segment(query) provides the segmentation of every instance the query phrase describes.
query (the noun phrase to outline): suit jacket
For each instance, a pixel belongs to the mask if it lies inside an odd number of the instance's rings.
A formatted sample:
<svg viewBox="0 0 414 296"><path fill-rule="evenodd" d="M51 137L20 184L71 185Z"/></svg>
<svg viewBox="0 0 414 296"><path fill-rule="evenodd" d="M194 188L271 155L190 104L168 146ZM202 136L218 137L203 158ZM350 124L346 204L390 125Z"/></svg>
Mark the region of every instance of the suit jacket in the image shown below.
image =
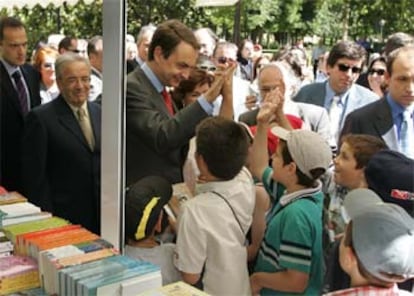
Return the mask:
<svg viewBox="0 0 414 296"><path fill-rule="evenodd" d="M399 150L398 142L396 132L394 129L394 124L391 112L391 108L386 99L384 98L363 107L354 111L347 116L341 136L349 133L358 134L366 134L382 138L389 148L393 150Z"/></svg>
<svg viewBox="0 0 414 296"><path fill-rule="evenodd" d="M173 116L169 113L165 104L162 96L153 86L140 67L138 67L133 72L128 75L127 82L126 109L126 172L127 186L143 177L151 175L156 175L163 176L172 183L183 182L182 168L187 155L189 140L195 135L195 128L198 123L209 115L202 108L198 102L196 102L180 110Z"/></svg>
<svg viewBox="0 0 414 296"><path fill-rule="evenodd" d="M135 68L139 66L139 63L138 62L135 58L131 60L127 60L126 62L127 74L131 73Z"/></svg>
<svg viewBox="0 0 414 296"><path fill-rule="evenodd" d="M319 106L303 103L293 103L292 108L294 112L285 112L299 117L309 129L321 135L326 140L331 142L330 135L329 118L327 113L325 109ZM256 118L259 111L259 109L255 109L244 113L239 116L239 121L243 122L250 126L253 126L257 124Z"/></svg>
<svg viewBox="0 0 414 296"><path fill-rule="evenodd" d="M21 136L23 131L24 119L18 100L18 94L4 65L0 61L0 118L0 154L0 184L10 191L21 191L21 163L20 146ZM23 76L29 91L31 109L41 104L40 91L40 75L34 68L29 65L25 65L20 67Z"/></svg>
<svg viewBox="0 0 414 296"><path fill-rule="evenodd" d="M90 119L95 138L95 149L91 152L77 120L72 110L61 95L60 96L54 100L31 111L26 117L25 126L22 142L22 158L23 162L22 171L24 193L30 201L55 215L69 220L73 223L78 223L96 233L100 232L100 169L101 135L101 110L100 106L92 102L87 103Z"/></svg>
<svg viewBox="0 0 414 296"><path fill-rule="evenodd" d="M343 117L340 123L340 130L343 126L344 120L347 115L354 110L364 106L379 99L379 97L373 92L366 88L361 86L354 83L349 91L347 105L346 103L346 108L344 111ZM321 83L313 83L302 87L297 94L293 99L293 101L307 103L316 105L324 107L326 91L326 81Z"/></svg>

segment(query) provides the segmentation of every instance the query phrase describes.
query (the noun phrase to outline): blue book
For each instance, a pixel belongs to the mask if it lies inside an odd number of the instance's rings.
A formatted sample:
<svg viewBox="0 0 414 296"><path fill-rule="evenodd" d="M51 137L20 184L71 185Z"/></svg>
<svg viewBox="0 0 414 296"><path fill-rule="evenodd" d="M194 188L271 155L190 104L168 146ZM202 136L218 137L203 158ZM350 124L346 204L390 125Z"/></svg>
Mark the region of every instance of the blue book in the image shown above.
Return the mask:
<svg viewBox="0 0 414 296"><path fill-rule="evenodd" d="M109 273L101 276L97 276L93 278L83 279L77 282L76 289L76 295L87 296L97 296L97 290L99 287L112 285L114 291L120 291L120 287L122 282L129 279L136 278L152 273L157 273L160 285L162 283L160 268L153 264L146 262L140 261L139 265L122 271Z"/></svg>

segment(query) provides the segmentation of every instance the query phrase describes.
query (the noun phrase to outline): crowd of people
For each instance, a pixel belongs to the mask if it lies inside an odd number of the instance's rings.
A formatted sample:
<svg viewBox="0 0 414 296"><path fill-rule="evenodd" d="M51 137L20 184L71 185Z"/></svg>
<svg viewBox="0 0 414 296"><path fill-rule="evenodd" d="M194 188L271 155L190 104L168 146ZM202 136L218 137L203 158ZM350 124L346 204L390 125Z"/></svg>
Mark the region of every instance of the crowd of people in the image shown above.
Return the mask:
<svg viewBox="0 0 414 296"><path fill-rule="evenodd" d="M168 20L156 26L149 24L142 27L136 38L126 37L126 184L125 219L126 255L160 264L164 285L181 279L213 295L403 295L413 292L414 264L414 117L414 36L404 33L389 35L383 52L370 54L357 42L340 40L329 48L321 41L309 57L302 45L285 46L272 55L264 53L261 45L247 39L239 45L221 39L209 28L192 29L177 20ZM28 39L25 25L13 16L0 19L0 100L1 156L0 185L11 191L18 191L44 210L100 233L100 210L102 69L103 43L100 35L86 41L70 36L63 37L58 44L38 44L28 64ZM194 196L180 206L177 220L166 214L164 207L173 197L172 184L184 183Z"/></svg>

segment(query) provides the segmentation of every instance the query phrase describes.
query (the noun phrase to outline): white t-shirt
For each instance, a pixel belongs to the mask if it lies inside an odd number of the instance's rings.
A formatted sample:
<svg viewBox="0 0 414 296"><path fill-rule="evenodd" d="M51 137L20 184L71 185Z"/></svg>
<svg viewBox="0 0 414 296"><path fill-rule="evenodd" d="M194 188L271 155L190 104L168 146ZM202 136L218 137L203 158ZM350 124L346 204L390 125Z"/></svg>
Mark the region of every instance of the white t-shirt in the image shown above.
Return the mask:
<svg viewBox="0 0 414 296"><path fill-rule="evenodd" d="M149 262L150 262L161 267L162 281L163 285L165 285L182 280L181 274L175 267L173 261L175 244L167 243L151 248L146 248L136 247L128 245L125 246L125 255L130 257Z"/></svg>
<svg viewBox="0 0 414 296"><path fill-rule="evenodd" d="M175 260L175 266L180 270L187 273L200 274L205 264L203 280L204 291L213 295L251 295L247 265L247 251L245 245L245 235L250 227L255 203L255 191L252 177L245 167L234 180L202 184L197 187L197 196L182 205L178 221L178 225ZM241 224L243 233L230 208L223 199L211 191L217 191L229 202Z"/></svg>

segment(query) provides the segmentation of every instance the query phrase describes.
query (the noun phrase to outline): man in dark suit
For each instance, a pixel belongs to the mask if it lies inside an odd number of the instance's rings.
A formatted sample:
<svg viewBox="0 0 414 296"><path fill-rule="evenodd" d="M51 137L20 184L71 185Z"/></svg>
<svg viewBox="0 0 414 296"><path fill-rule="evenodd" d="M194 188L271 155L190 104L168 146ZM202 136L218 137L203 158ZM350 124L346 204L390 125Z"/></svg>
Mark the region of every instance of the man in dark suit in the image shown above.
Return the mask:
<svg viewBox="0 0 414 296"><path fill-rule="evenodd" d="M297 95L293 99L294 101L318 105L324 107L328 112L330 118L331 130L331 135L335 141L338 141L340 131L343 126L345 116L354 110L379 99L377 95L368 89L355 83L361 72L366 53L363 47L351 41L341 41L332 47L327 60L327 70L329 77L326 82L309 84L301 88Z"/></svg>
<svg viewBox="0 0 414 296"><path fill-rule="evenodd" d="M175 20L171 20L160 24L154 34L149 48L148 61L128 75L127 84L126 107L126 179L127 186L146 176L153 175L162 176L172 183L178 183L183 181L182 168L187 155L189 139L194 136L196 125L203 119L212 114L213 110L212 103L223 90L223 84L226 74L233 73L235 64L233 64L233 68L223 65L223 71L216 78L209 90L196 101L177 112L173 102L166 91L166 87L177 87L181 81L189 77L191 69L195 67L199 48L198 43L192 31L183 24Z"/></svg>
<svg viewBox="0 0 414 296"><path fill-rule="evenodd" d="M414 98L414 47L410 46L405 46L394 51L387 57L387 67L386 78L388 86L388 92L383 99L370 104L349 114L346 119L342 134L353 133L373 135L383 139L390 149L398 151L409 157L414 158L414 132L413 128ZM404 147L403 125L405 113L408 113L407 128L407 142L409 144Z"/></svg>
<svg viewBox="0 0 414 296"><path fill-rule="evenodd" d="M0 184L10 191L21 191L21 166L20 143L24 120L26 113L36 106L40 105L41 101L40 94L40 74L29 65L25 64L26 60L27 46L27 37L24 25L21 21L11 17L3 17L0 20L0 112L0 161L1 165L0 170Z"/></svg>
<svg viewBox="0 0 414 296"><path fill-rule="evenodd" d="M26 118L22 144L22 159L23 163L22 172L24 188L23 192L29 200L43 209L74 223L78 223L96 233L100 233L100 180L101 124L101 110L99 105L87 100L89 95L91 68L88 60L73 53L66 53L56 59L56 74L57 82L61 95L54 100L31 111Z"/></svg>

